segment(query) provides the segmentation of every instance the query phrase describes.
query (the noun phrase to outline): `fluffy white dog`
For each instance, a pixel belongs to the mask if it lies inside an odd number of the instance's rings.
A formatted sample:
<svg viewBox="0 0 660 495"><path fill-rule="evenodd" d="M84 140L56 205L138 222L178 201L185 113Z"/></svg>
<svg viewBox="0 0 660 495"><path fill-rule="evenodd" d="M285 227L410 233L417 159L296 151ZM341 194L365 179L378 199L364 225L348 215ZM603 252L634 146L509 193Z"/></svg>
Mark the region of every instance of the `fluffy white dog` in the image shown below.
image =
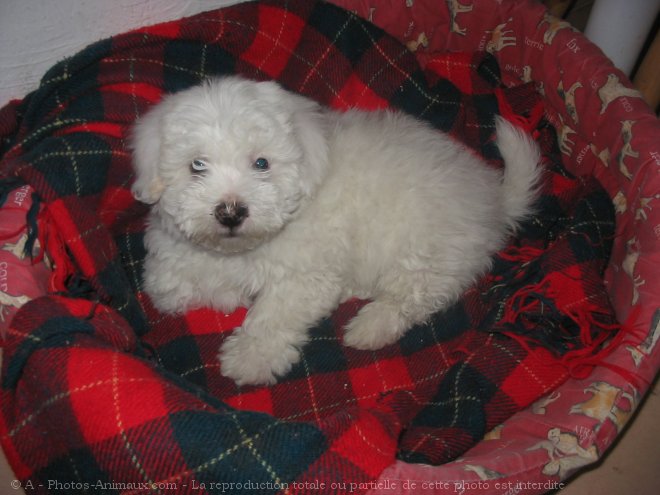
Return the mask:
<svg viewBox="0 0 660 495"><path fill-rule="evenodd" d="M136 176L132 191L139 200L153 205L146 233L145 289L159 310L176 313L206 305L229 313L239 306L251 306L244 322L222 345L219 356L222 373L240 384L272 384L298 361L300 350L308 339L308 329L348 297L371 299L345 328L344 344L358 349L375 350L398 340L408 328L453 303L470 284L490 266L491 257L522 218L530 214L540 172L538 148L532 140L500 117L496 122L496 142L507 166L503 173L488 166L464 146L426 124L397 111L331 111L272 82L255 82L228 76L168 96L137 122L132 143Z"/></svg>

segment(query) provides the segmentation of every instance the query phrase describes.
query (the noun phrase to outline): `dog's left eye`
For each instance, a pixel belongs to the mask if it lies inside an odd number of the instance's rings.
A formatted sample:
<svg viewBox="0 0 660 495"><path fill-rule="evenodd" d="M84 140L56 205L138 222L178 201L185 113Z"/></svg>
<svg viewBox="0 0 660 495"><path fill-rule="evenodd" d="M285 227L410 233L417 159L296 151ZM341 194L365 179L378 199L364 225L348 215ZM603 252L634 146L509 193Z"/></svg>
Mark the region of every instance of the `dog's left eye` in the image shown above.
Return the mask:
<svg viewBox="0 0 660 495"><path fill-rule="evenodd" d="M265 171L269 169L270 165L267 159L262 157L258 157L253 164L253 167L257 170L261 171Z"/></svg>
<svg viewBox="0 0 660 495"><path fill-rule="evenodd" d="M202 173L206 171L208 167L206 163L204 161L197 159L196 159L191 162L190 166L191 172L196 173Z"/></svg>

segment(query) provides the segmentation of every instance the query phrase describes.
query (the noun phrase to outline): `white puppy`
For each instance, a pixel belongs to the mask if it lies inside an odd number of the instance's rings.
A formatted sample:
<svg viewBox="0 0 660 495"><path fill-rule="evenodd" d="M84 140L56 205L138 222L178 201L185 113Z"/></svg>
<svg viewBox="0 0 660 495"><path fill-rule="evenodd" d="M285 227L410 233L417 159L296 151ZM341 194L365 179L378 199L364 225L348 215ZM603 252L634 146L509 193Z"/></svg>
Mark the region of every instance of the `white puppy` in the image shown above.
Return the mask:
<svg viewBox="0 0 660 495"><path fill-rule="evenodd" d="M470 284L490 266L491 255L502 247L519 220L530 214L539 174L540 151L532 140L501 118L496 120L497 144L506 164L504 173L493 169L460 143L405 114L391 111L341 113L321 108L316 102L286 91L273 82L256 82L228 76L168 96L138 121L132 143L137 177L132 189L137 199L153 205L146 233L145 288L157 308L168 313L208 306L227 312L245 304L250 307L243 325L226 340L219 353L222 373L240 384L271 384L291 369L308 337L308 329L349 297L371 300L345 328L344 344L359 349L377 349L397 341L408 328L453 303Z"/></svg>

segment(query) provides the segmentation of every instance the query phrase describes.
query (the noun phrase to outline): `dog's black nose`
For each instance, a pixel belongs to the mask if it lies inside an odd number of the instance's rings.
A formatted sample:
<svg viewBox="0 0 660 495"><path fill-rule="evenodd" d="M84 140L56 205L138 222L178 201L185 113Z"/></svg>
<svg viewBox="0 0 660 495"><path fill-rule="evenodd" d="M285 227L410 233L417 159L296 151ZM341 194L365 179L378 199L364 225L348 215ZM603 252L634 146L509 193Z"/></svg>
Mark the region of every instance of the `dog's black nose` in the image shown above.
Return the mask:
<svg viewBox="0 0 660 495"><path fill-rule="evenodd" d="M248 206L240 202L221 202L215 207L214 215L219 223L231 229L239 226L249 215Z"/></svg>

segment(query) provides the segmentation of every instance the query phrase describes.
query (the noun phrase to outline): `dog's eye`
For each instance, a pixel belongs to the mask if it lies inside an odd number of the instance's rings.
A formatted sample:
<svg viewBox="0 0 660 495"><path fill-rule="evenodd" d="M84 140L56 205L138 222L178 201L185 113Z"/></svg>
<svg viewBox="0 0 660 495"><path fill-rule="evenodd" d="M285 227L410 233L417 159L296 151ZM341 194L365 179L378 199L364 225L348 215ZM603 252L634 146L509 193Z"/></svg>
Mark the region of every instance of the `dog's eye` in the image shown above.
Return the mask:
<svg viewBox="0 0 660 495"><path fill-rule="evenodd" d="M255 160L253 166L255 169L260 171L264 171L268 170L270 166L268 160L262 157L260 157Z"/></svg>
<svg viewBox="0 0 660 495"><path fill-rule="evenodd" d="M190 169L192 173L202 173L206 171L208 167L206 163L200 159L196 159L192 161L190 165Z"/></svg>

